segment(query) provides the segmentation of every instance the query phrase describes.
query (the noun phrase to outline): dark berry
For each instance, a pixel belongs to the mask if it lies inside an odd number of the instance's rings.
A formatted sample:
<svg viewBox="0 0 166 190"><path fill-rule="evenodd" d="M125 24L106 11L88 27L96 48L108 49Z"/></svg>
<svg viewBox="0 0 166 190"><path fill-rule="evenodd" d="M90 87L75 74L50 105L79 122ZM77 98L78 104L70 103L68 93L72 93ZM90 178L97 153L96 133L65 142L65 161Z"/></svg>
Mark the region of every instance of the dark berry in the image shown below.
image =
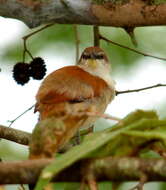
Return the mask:
<svg viewBox="0 0 166 190"><path fill-rule="evenodd" d="M17 83L23 85L28 82L30 78L29 73L29 64L21 62L20 62L16 64L15 64L13 68L13 77Z"/></svg>
<svg viewBox="0 0 166 190"><path fill-rule="evenodd" d="M39 57L37 57L33 59L30 64L30 71L29 69L30 73L30 77L31 75L34 79L39 80L43 79L44 75L45 77L46 71L46 66L43 59Z"/></svg>

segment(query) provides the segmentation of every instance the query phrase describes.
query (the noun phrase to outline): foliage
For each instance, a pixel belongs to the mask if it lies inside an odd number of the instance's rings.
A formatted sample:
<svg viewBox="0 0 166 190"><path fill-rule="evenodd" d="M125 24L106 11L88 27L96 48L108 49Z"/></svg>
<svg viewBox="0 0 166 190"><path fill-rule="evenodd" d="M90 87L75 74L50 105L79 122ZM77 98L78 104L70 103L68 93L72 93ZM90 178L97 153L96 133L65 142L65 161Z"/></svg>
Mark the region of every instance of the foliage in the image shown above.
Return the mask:
<svg viewBox="0 0 166 190"><path fill-rule="evenodd" d="M42 172L36 187L35 190L42 190L50 181L54 176L67 167L71 165L77 161L81 159L86 158L109 156L130 156L135 150L139 150L136 153L139 157L143 147L147 153L151 150L148 148L149 142L154 142L156 146L161 149L159 150L165 151L166 145L166 137L165 132L166 128L166 120L160 120L157 115L154 111L147 111L137 110L126 117L119 123L110 128L85 136L82 143L74 147L67 152L55 158L55 161L45 168Z"/></svg>

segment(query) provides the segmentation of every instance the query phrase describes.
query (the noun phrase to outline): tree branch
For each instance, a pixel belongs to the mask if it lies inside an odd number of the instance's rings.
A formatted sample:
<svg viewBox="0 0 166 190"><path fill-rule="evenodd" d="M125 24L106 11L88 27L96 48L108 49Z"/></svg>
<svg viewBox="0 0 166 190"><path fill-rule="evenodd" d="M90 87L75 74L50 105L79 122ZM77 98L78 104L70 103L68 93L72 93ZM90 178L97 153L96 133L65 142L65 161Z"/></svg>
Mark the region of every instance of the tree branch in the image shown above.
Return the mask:
<svg viewBox="0 0 166 190"><path fill-rule="evenodd" d="M79 37L78 26L76 25L73 26L75 38L75 42L76 56L76 60L75 58L76 63L74 64L77 64L79 60L79 49L80 41Z"/></svg>
<svg viewBox="0 0 166 190"><path fill-rule="evenodd" d="M137 92L146 90L158 87L165 87L166 85L166 84L159 84L161 83L154 85L142 88L130 90L118 91L116 91L116 95L127 93Z"/></svg>
<svg viewBox="0 0 166 190"><path fill-rule="evenodd" d="M32 109L35 105L33 105L27 109L22 113L16 117L16 118L12 120L8 120L8 122L10 122L9 128L10 126L11 128L11 126L15 121L21 117L26 113Z"/></svg>
<svg viewBox="0 0 166 190"><path fill-rule="evenodd" d="M31 28L36 27L42 24L50 23L54 22L64 24L80 24L101 25L105 26L128 27L144 26L157 25L166 25L166 3L158 3L159 1L155 0L151 3L147 0L131 0L127 1L101 0L100 1L94 0L53 0L49 1L33 0L0 0L0 15L6 17L10 18L14 18L22 21L26 24Z"/></svg>
<svg viewBox="0 0 166 190"><path fill-rule="evenodd" d="M128 50L136 53L141 55L151 57L157 59L166 61L166 58L164 58L156 56L151 55L140 51L129 47L118 43L108 39L105 37L101 35L100 34L100 39L101 39L107 42L115 45Z"/></svg>
<svg viewBox="0 0 166 190"><path fill-rule="evenodd" d="M7 127L0 125L0 138L6 139L20 144L27 145L28 145L31 138L31 134L27 132L15 129L8 127Z"/></svg>
<svg viewBox="0 0 166 190"><path fill-rule="evenodd" d="M144 173L147 177L147 181L166 181L166 160L162 159L155 159L149 158L149 159L125 157L121 158L116 157L106 157L108 158L93 159L80 161L71 166L60 173L53 180L59 182L63 181L68 182L79 182L86 176L86 172L89 171L92 173L97 181L121 181L119 182L126 181L139 181ZM4 162L0 163L0 184L34 184L38 178L42 169L53 161L52 159L41 159L39 160L31 160L16 162Z"/></svg>
<svg viewBox="0 0 166 190"><path fill-rule="evenodd" d="M100 47L100 39L99 26L95 26L93 27L94 41L94 46L96 46Z"/></svg>

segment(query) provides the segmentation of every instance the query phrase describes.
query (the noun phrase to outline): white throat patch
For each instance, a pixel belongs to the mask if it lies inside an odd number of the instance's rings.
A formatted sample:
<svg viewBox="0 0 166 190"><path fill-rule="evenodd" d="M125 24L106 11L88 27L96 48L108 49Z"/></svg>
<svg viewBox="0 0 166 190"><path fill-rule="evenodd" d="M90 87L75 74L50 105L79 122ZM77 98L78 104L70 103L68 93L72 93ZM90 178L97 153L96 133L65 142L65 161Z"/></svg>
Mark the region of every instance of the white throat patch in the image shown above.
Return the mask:
<svg viewBox="0 0 166 190"><path fill-rule="evenodd" d="M95 76L97 76L104 80L111 88L114 88L115 84L115 82L112 78L110 74L110 69L104 66L104 63L103 65L100 61L100 63L98 63L98 67L95 69L90 69L86 64L82 65L78 65L78 67L79 67L86 71Z"/></svg>

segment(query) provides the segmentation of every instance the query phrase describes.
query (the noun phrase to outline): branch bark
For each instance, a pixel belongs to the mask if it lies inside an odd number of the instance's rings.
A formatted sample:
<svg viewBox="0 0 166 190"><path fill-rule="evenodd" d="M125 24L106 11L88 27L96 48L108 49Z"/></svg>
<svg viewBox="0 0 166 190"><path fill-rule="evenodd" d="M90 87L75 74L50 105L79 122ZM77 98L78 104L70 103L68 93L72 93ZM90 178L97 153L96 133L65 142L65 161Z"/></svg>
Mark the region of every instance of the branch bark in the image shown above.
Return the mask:
<svg viewBox="0 0 166 190"><path fill-rule="evenodd" d="M108 158L85 160L76 163L70 167L64 170L53 179L59 182L63 181L68 182L80 182L86 176L87 172L91 172L94 176L97 181L121 181L119 182L126 181L139 181L142 175L146 175L148 180L146 181L166 181L166 160L162 159L152 159L134 158L128 157L120 158L106 157ZM0 163L0 184L34 184L37 180L39 176L42 169L53 161L52 159L42 159L38 160L30 160L18 162L5 162Z"/></svg>
<svg viewBox="0 0 166 190"><path fill-rule="evenodd" d="M27 132L19 130L4 126L0 125L0 138L6 139L20 144L27 145L28 145L31 138L31 134Z"/></svg>
<svg viewBox="0 0 166 190"><path fill-rule="evenodd" d="M166 25L166 3L162 3L158 4L156 0L152 1L148 0L123 0L119 1L109 0L74 0L52 0L48 1L38 0L0 0L0 15L9 18L14 18L22 21L31 28L36 27L42 24L50 23L54 22L62 24L80 24L101 25L105 26L126 27L146 26L151 25Z"/></svg>

